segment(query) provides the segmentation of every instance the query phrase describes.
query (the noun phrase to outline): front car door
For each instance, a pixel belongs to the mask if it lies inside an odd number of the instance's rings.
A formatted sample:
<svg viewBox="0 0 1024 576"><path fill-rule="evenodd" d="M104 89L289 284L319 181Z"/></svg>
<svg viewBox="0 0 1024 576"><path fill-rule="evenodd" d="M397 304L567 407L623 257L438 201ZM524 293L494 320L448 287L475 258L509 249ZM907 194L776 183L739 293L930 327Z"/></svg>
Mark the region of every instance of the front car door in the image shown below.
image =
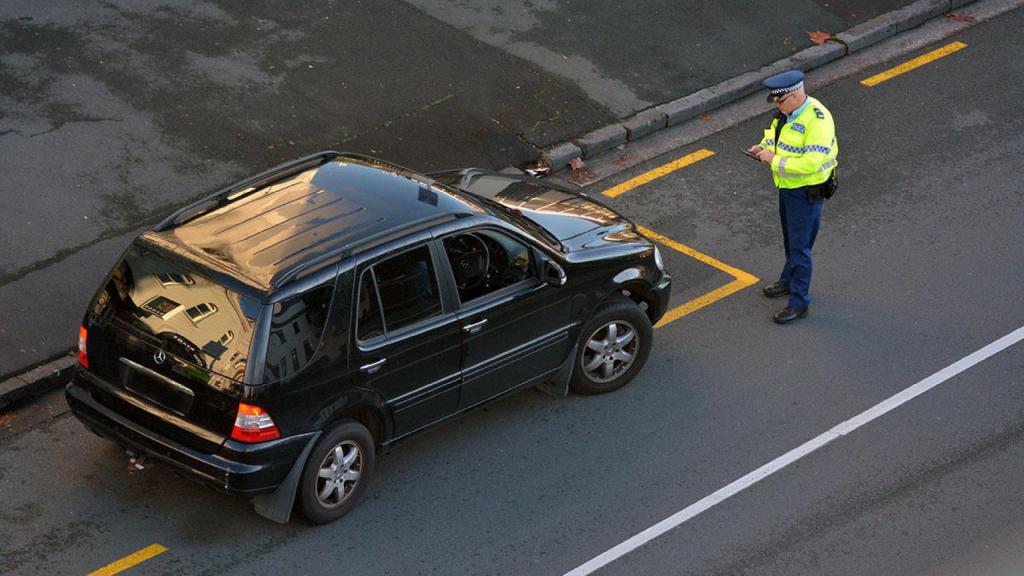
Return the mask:
<svg viewBox="0 0 1024 576"><path fill-rule="evenodd" d="M458 316L442 295L438 281L436 243L423 241L398 252L367 261L357 267L355 302L355 340L351 368L353 383L376 390L392 412L394 423L393 438L400 437L448 416L457 410L461 375L461 326Z"/></svg>
<svg viewBox="0 0 1024 576"><path fill-rule="evenodd" d="M508 230L484 226L448 234L441 238L441 244L459 300L459 312L463 333L463 381L460 408L470 407L516 387L537 382L558 369L570 350L570 289L568 285L554 286L542 281L542 251L526 239Z"/></svg>

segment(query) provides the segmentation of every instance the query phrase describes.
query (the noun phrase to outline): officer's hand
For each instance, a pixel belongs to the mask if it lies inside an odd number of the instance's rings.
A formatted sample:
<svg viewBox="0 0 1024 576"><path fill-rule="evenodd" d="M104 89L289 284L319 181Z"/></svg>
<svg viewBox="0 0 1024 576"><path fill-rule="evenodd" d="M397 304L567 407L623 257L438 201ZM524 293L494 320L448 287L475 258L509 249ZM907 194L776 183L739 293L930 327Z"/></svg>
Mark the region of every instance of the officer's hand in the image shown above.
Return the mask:
<svg viewBox="0 0 1024 576"><path fill-rule="evenodd" d="M753 145L755 146L751 146L748 150L749 153L756 155L762 150L764 150L758 145Z"/></svg>
<svg viewBox="0 0 1024 576"><path fill-rule="evenodd" d="M775 154L771 151L762 149L755 153L759 160L763 163L770 164Z"/></svg>

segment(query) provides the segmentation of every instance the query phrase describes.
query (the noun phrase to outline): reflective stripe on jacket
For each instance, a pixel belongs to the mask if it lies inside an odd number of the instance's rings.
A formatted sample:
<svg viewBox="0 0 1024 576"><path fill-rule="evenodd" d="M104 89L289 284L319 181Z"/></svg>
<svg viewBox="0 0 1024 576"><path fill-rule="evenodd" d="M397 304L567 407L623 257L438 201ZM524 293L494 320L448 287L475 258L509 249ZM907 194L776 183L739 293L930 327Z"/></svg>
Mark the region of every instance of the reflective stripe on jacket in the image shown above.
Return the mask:
<svg viewBox="0 0 1024 576"><path fill-rule="evenodd" d="M827 180L831 172L837 165L838 148L833 120L830 112L816 99L808 97L810 103L798 116L783 126L779 138L779 142L775 143L775 127L778 120L773 120L772 125L764 131L764 137L760 144L761 148L774 151L775 155L771 163L772 172L775 185L779 188L787 189L819 184Z"/></svg>

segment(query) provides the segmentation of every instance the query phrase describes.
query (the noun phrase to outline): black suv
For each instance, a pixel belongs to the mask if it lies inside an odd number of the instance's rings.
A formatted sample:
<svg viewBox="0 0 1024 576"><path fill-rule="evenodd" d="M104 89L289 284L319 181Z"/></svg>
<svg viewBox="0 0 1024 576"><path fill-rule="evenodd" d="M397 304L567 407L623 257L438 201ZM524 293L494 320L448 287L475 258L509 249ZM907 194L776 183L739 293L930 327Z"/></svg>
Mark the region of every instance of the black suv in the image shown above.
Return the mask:
<svg viewBox="0 0 1024 576"><path fill-rule="evenodd" d="M522 177L476 169L421 175L373 158L325 151L245 180L180 210L134 240L93 298L80 329L79 366L65 392L72 411L90 430L230 494L254 497L257 512L278 522L288 521L296 495L308 520L321 524L342 516L355 505L373 473L375 451L515 390L537 385L554 394L608 392L627 384L642 367L652 346L652 326L665 312L671 287L657 248L620 215L580 194Z"/></svg>

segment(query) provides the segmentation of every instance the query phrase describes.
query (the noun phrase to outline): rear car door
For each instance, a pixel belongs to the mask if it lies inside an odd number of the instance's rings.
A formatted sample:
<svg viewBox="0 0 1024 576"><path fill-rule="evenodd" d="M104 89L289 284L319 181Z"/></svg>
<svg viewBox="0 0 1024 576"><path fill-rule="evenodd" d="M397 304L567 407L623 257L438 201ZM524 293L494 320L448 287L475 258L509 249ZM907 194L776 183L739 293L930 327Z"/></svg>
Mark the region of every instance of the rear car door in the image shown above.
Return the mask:
<svg viewBox="0 0 1024 576"><path fill-rule="evenodd" d="M358 265L355 301L355 336L351 363L351 378L354 384L375 389L392 411L395 438L416 430L456 412L461 381L461 335L459 319L449 303L445 302L438 283L435 243L424 241L398 252Z"/></svg>
<svg viewBox="0 0 1024 576"><path fill-rule="evenodd" d="M570 308L571 288L567 285L553 286L541 280L542 252L525 239L504 229L482 227L461 231L443 237L441 243L460 304L459 315L463 333L463 381L460 408L472 406L521 385L538 382L538 378L557 370L569 352Z"/></svg>

